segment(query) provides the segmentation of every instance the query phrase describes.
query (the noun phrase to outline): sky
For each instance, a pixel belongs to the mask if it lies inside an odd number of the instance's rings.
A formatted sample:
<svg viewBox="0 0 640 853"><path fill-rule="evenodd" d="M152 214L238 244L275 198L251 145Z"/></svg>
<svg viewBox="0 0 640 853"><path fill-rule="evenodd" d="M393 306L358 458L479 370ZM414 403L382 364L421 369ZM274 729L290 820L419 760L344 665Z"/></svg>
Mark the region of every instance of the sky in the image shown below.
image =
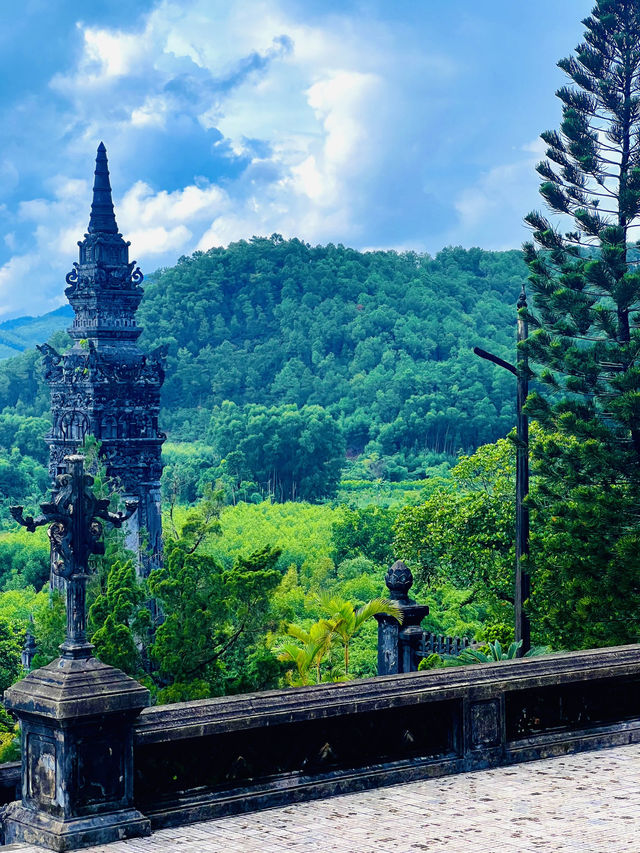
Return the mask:
<svg viewBox="0 0 640 853"><path fill-rule="evenodd" d="M559 124L560 104L554 94L565 78L555 64L579 43L591 0L286 0L23 0L19 5L0 0L0 318L42 314L64 303L64 276L77 258L77 243L87 228L96 147L102 139L107 147L118 224L145 273L175 263L180 256L256 235L298 237L311 244L340 243L360 249L412 250L434 254L447 245L493 249L517 248L528 236L522 217L540 204L534 167L545 151L538 134Z"/></svg>

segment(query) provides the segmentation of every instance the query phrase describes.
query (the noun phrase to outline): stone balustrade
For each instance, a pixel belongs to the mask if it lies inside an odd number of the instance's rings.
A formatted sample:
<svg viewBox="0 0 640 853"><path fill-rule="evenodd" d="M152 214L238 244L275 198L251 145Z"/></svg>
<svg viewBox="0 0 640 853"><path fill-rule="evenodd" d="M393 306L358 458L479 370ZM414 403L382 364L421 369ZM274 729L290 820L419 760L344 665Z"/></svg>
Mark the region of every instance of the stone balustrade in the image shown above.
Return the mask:
<svg viewBox="0 0 640 853"><path fill-rule="evenodd" d="M91 699L97 707L83 722L82 744L103 743L102 754L120 755L133 734L132 769L125 774L134 796L129 810L153 829L391 784L629 743L640 743L640 646L627 646L396 675L363 680L211 699L142 709L130 728L109 728L98 712L101 690ZM75 849L103 837L106 826L122 820L122 802L114 800L113 812L99 798L82 812L83 832L61 837L43 831L36 841L59 850ZM71 744L68 756L56 769L55 789L91 791L107 784L111 764L98 759L77 763ZM44 805L33 802L27 752L23 772L23 800L7 813L34 811L31 821L43 821ZM0 779L9 798L19 777L19 765L0 765ZM77 668L103 666L91 660L74 662ZM73 721L69 734L77 729L78 721ZM83 702L89 691L83 683Z"/></svg>
<svg viewBox="0 0 640 853"><path fill-rule="evenodd" d="M640 742L640 646L628 646L373 678L365 680L212 699L144 709L134 725L135 804L155 828L384 785L633 742Z"/></svg>

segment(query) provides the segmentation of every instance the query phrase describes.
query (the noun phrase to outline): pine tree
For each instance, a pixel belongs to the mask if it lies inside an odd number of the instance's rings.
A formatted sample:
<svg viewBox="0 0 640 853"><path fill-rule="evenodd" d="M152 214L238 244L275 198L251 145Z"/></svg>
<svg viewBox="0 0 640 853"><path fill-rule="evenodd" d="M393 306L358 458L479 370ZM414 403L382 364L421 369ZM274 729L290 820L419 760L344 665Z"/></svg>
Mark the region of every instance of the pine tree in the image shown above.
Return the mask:
<svg viewBox="0 0 640 853"><path fill-rule="evenodd" d="M557 63L572 83L556 92L563 104L560 129L542 133L548 157L536 167L543 180L540 191L549 209L562 217L556 225L539 211L526 216L535 240L524 247L534 296L534 310L529 319L535 329L528 344L531 359L544 367L539 374L543 389L529 398L528 409L551 431L536 461L540 486L534 508L555 531L539 548L537 590L541 598L558 602L555 611L540 614L552 643L568 646L602 645L637 640L640 611L640 571L638 566L640 473L640 275L637 237L640 209L640 2L636 0L599 0L584 23L584 39L572 56Z"/></svg>

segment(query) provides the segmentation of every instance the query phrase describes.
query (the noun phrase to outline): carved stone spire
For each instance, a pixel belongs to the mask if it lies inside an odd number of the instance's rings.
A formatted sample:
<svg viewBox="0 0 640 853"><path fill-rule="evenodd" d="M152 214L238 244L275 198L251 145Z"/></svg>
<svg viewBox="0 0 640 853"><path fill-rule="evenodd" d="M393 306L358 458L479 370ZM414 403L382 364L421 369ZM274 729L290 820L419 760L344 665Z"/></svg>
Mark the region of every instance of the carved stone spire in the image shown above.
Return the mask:
<svg viewBox="0 0 640 853"><path fill-rule="evenodd" d="M93 196L88 231L79 243L79 260L66 278L68 286L65 291L76 316L69 333L74 340L90 340L98 349L118 343L136 341L142 331L136 325L135 314L143 294L141 284L143 276L135 261L129 262L129 244L118 231L113 205L105 145L101 142L97 152Z"/></svg>
<svg viewBox="0 0 640 853"><path fill-rule="evenodd" d="M115 217L112 198L106 150L104 143L100 142L97 153L94 177L93 198L88 229L88 233L118 233L118 228Z"/></svg>
<svg viewBox="0 0 640 853"><path fill-rule="evenodd" d="M42 348L45 377L51 389L53 429L48 437L50 448L50 471L53 478L65 471L64 457L78 451L87 433L101 441L101 452L109 476L118 479L126 495L139 501L139 511L127 526L129 548L140 551L140 569L145 574L160 562L161 555L160 478L162 471L161 447L165 437L158 427L160 392L164 377L163 352L145 354L138 348L137 340L142 331L136 323L136 312L143 295L141 272L134 261L129 261L129 244L118 231L113 206L105 146L101 142L97 153L93 194L88 231L79 243L79 259L67 277L66 295L76 315L68 333L76 344L62 356L46 345ZM54 586L59 581L53 573Z"/></svg>

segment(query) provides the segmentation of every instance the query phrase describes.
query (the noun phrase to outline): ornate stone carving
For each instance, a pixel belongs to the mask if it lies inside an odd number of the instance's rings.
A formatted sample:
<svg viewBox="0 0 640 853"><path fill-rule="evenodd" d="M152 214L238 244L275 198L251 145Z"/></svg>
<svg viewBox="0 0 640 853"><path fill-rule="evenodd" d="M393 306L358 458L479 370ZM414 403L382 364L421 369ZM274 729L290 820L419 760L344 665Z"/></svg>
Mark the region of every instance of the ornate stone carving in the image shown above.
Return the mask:
<svg viewBox="0 0 640 853"><path fill-rule="evenodd" d="M76 344L63 356L46 344L41 348L45 378L51 389L52 431L47 437L50 447L50 472L53 479L64 471L64 456L77 450L86 434L91 433L100 441L109 476L119 479L127 494L138 496L147 528L146 534L140 531L139 545L145 536L148 542L157 543L161 541L161 522L159 500L159 482L162 471L161 446L166 436L157 429L166 348L158 348L148 355L141 352L136 342L141 332L136 323L136 311L142 297L142 273L134 260L129 262L129 244L118 231L112 202L106 151L102 143L97 153L93 200L87 232L79 243L79 258L67 276L66 294L76 316L68 332ZM140 569L145 575L160 559L159 547L141 554Z"/></svg>
<svg viewBox="0 0 640 853"><path fill-rule="evenodd" d="M61 648L64 656L72 659L89 657L93 647L86 640L86 618L85 595L86 580L89 574L89 555L104 553L104 545L101 541L103 530L102 519L119 528L137 509L137 501L127 501L126 512L113 513L109 511L109 500L96 498L91 488L94 481L92 476L84 472L84 457L80 455L65 456L66 472L57 477L56 489L52 501L40 505L43 514L35 518L23 515L23 506L10 506L10 512L14 519L32 533L40 526L49 525L48 534L55 552L59 558L53 565L53 571L67 581L67 637Z"/></svg>

